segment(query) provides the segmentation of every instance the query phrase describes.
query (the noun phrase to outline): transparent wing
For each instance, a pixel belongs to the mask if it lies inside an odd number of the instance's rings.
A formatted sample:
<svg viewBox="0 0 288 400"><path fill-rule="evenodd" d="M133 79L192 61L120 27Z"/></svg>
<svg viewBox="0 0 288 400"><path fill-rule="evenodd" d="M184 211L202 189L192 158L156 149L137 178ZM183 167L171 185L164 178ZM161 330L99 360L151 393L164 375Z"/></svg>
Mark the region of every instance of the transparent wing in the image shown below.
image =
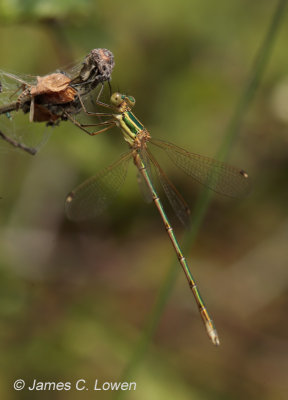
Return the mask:
<svg viewBox="0 0 288 400"><path fill-rule="evenodd" d="M164 172L157 161L149 150L147 150L148 155L154 166L156 170L158 178L169 201L175 213L179 219L181 223L185 226L189 226L190 220L189 218L190 214L190 210L188 205L182 196Z"/></svg>
<svg viewBox="0 0 288 400"><path fill-rule="evenodd" d="M153 200L152 195L141 173L138 171L137 175L137 179L140 190L146 203L150 204ZM141 154L142 161L144 162L146 169L148 176L149 174L150 179L152 179L152 172L151 165L148 154L146 151L142 151Z"/></svg>
<svg viewBox="0 0 288 400"><path fill-rule="evenodd" d="M30 85L35 84L37 80L35 76L25 75L24 74L20 75L7 72L0 70L0 113L1 111L1 107L12 103L16 101L20 93L26 88Z"/></svg>
<svg viewBox="0 0 288 400"><path fill-rule="evenodd" d="M6 121L4 117L0 116L0 153L10 153L14 151L20 152L24 154L23 150L33 155L37 153L47 142L50 137L52 132L53 126L45 126L29 127L25 121L27 127L25 131L24 126L24 122L21 130L18 126L17 122L15 125L15 118L8 119L7 117Z"/></svg>
<svg viewBox="0 0 288 400"><path fill-rule="evenodd" d="M0 152L22 151L24 149L30 153L33 154L37 153L46 143L52 132L53 126L46 126L42 124L33 124L29 122L29 117L20 110L19 112L9 112L0 114ZM6 139L2 138L4 134Z"/></svg>
<svg viewBox="0 0 288 400"><path fill-rule="evenodd" d="M41 77L41 84L38 77L33 76L10 73L0 70L0 151L9 151L17 149L24 150L34 155L46 140L46 136L41 134L43 128L36 128L35 124L31 125L28 121L39 122L44 122L51 124L59 121L63 111L61 104L67 103L66 111L70 113L78 113L81 109L79 99L75 97L75 90L80 94L83 101L100 83L102 88L105 81L110 79L114 64L114 58L112 54L108 49L92 49L80 62L75 63L67 68L61 68L57 71L63 74L50 74ZM24 89L32 87L33 93ZM59 88L63 86L66 89L62 92ZM21 102L17 101L20 95ZM68 82L66 82L66 77L69 77ZM61 85L59 86L59 76ZM69 83L69 87L64 85Z"/></svg>
<svg viewBox="0 0 288 400"><path fill-rule="evenodd" d="M65 211L68 218L75 221L85 220L96 217L98 215L105 209L107 204L118 192L125 180L127 173L128 165L133 153L129 152L124 154L121 158L110 166L100 172L95 176L87 180L67 195L65 206Z"/></svg>
<svg viewBox="0 0 288 400"><path fill-rule="evenodd" d="M220 194L232 197L241 197L249 191L249 185L248 174L244 171L231 166L223 162L214 159L189 152L171 143L160 140L151 139L151 143L165 151L165 152L175 165L197 181Z"/></svg>
<svg viewBox="0 0 288 400"><path fill-rule="evenodd" d="M99 70L98 75L100 74L107 79L111 79L110 78L114 65L114 56L109 50L101 48L92 49L85 57L80 58L75 62L69 64L58 69L58 71L63 72L72 79L78 79L81 74L81 78L85 80L91 78L91 71L97 69Z"/></svg>
<svg viewBox="0 0 288 400"><path fill-rule="evenodd" d="M37 85L37 76L12 73L0 70L0 136L0 152L9 152L21 149L33 154L40 150L47 141L51 133L51 128L46 127L41 124L31 124L29 120L30 105L28 101L22 109L17 109L17 101L22 92L29 87Z"/></svg>
<svg viewBox="0 0 288 400"><path fill-rule="evenodd" d="M141 193L146 203L151 203L153 199L151 193L148 188L146 182L145 182L143 177L139 171L137 174L137 179L140 190Z"/></svg>
<svg viewBox="0 0 288 400"><path fill-rule="evenodd" d="M50 71L50 74L54 72L58 72L63 73L71 79L75 78L79 73L83 66L83 63L84 57L82 56L71 62L67 64L63 65L62 65L54 71Z"/></svg>
<svg viewBox="0 0 288 400"><path fill-rule="evenodd" d="M23 85L28 86L37 85L37 77L33 75L26 74L22 74L17 72L8 72L0 69L0 105L7 104L16 99L23 89ZM49 75L56 72L60 72L65 74L67 76L72 80L78 77L80 72L83 68L83 64L86 58L82 57L75 62L70 63L44 75Z"/></svg>
<svg viewBox="0 0 288 400"><path fill-rule="evenodd" d="M20 94L27 88L33 85L37 84L37 77L30 75L16 74L0 70L0 130L1 134L0 143L0 152L9 152L21 149L28 149L31 154L35 154L46 142L51 133L51 129L33 124L33 127L29 121L29 108L17 111L16 106L16 102ZM3 135L8 139L3 140Z"/></svg>
<svg viewBox="0 0 288 400"><path fill-rule="evenodd" d="M100 83L110 79L114 65L114 57L110 50L98 48L97 49L93 49L84 57L83 57L76 62L70 64L65 67L58 68L55 72L60 72L67 76L71 79L71 84L82 86L87 90L87 87L92 90ZM0 70L0 106L5 105L17 100L20 93L29 86L33 86L37 84L37 77L32 75L7 72ZM45 74L48 76L53 72Z"/></svg>

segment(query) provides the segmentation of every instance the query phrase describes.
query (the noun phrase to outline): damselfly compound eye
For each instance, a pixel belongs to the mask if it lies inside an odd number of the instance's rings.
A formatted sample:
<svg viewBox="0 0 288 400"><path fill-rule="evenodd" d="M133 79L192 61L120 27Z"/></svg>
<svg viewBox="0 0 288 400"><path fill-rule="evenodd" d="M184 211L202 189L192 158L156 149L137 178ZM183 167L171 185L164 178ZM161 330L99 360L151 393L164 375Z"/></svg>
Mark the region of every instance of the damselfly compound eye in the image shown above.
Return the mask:
<svg viewBox="0 0 288 400"><path fill-rule="evenodd" d="M111 104L115 106L119 106L123 101L121 94L116 92L117 93L112 94L111 98L110 99Z"/></svg>
<svg viewBox="0 0 288 400"><path fill-rule="evenodd" d="M127 101L132 108L134 105L135 105L136 101L134 97L132 96L128 96L126 97Z"/></svg>

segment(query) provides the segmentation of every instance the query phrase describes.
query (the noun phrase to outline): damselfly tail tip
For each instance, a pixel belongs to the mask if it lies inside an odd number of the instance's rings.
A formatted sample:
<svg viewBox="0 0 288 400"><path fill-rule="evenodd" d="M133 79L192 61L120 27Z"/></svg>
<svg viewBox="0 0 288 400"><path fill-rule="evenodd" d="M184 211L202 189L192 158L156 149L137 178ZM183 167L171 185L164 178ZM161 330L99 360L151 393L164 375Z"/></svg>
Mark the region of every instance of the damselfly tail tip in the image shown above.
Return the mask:
<svg viewBox="0 0 288 400"><path fill-rule="evenodd" d="M219 346L220 344L219 336L218 335L216 329L212 326L211 325L211 321L208 322L210 322L209 324L205 324L208 335L210 339L214 345Z"/></svg>
<svg viewBox="0 0 288 400"><path fill-rule="evenodd" d="M220 341L218 336L216 332L216 335L213 337L211 337L212 343L217 346L220 346Z"/></svg>
<svg viewBox="0 0 288 400"><path fill-rule="evenodd" d="M244 170L240 170L240 174L245 178L247 179L248 177L247 171L246 173Z"/></svg>
<svg viewBox="0 0 288 400"><path fill-rule="evenodd" d="M67 195L65 203L66 202L67 203L71 203L73 199L74 195L74 192L71 192Z"/></svg>

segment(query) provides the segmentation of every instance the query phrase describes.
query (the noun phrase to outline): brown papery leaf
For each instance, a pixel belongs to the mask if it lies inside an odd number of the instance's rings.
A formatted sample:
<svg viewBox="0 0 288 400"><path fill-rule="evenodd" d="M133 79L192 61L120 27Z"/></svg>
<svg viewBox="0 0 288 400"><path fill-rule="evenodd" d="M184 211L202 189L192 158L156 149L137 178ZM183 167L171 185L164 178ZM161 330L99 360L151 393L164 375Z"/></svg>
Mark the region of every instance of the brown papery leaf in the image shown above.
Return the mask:
<svg viewBox="0 0 288 400"><path fill-rule="evenodd" d="M72 81L66 75L59 73L55 73L42 77L37 76L37 84L36 86L32 86L30 92L32 96L36 96L38 95L52 93L57 93L62 91L66 89L70 83Z"/></svg>
<svg viewBox="0 0 288 400"><path fill-rule="evenodd" d="M67 87L66 89L57 93L58 92L52 93L47 93L40 95L42 96L37 96L37 103L48 104L61 104L68 103L72 101L74 101L77 91L71 87Z"/></svg>

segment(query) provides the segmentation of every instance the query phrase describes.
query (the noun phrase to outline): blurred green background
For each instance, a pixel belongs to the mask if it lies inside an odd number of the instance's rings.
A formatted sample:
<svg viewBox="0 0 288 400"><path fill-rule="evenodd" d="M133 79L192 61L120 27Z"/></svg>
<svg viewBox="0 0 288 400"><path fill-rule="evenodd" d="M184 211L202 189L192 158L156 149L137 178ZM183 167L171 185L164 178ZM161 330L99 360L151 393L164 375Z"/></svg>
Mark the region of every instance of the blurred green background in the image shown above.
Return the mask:
<svg viewBox="0 0 288 400"><path fill-rule="evenodd" d="M66 194L75 186L115 160L127 149L117 129L92 138L68 122L56 127L44 148L34 157L15 151L0 153L0 319L0 398L9 399L115 398L114 392L75 391L32 392L12 390L14 379L23 378L29 386L33 380L74 382L81 378L91 387L97 377L99 382L128 380L137 382L137 391L122 393L126 399L286 399L288 391L287 255L288 233L287 201L288 197L288 85L287 18L285 14L259 87L247 111L241 115L241 126L229 153L228 162L248 171L251 178L252 193L246 198L233 200L214 195L195 241L186 248L187 258L214 320L221 340L220 348L213 347L209 341L183 273L179 273L166 299L162 293L159 301L167 301L149 345L135 362L135 350L147 330L147 324L168 272L175 263L175 255L154 206L144 203L137 186L135 170L131 167L127 181L112 207L96 221L80 224L67 221L63 207ZM256 55L267 33L278 1L220 0L216 3L206 0L108 2L104 1L16 1L0 0L0 69L40 76L83 57L93 48L102 47L111 49L116 61L111 88L136 96L135 114L142 120L153 136L174 142L190 151L214 157L226 139L225 133L249 79ZM201 189L167 161L165 170L195 211ZM43 124L29 124L27 115L20 129L43 133ZM181 243L184 233L172 215L171 219ZM129 376L124 372L130 365Z"/></svg>

